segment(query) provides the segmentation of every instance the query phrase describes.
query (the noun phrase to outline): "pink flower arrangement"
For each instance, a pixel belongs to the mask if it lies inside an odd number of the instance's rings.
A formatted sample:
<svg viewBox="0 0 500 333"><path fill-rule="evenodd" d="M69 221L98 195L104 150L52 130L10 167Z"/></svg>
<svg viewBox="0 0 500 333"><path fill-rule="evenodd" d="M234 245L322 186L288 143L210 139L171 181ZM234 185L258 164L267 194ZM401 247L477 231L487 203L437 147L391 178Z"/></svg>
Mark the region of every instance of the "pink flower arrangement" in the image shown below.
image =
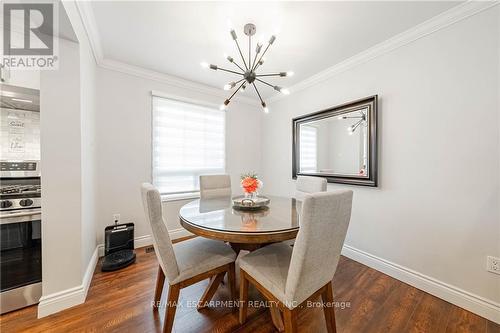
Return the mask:
<svg viewBox="0 0 500 333"><path fill-rule="evenodd" d="M258 189L262 187L262 182L257 178L257 174L253 173L246 173L248 174L243 174L241 177L241 185L245 193L250 194L256 193Z"/></svg>

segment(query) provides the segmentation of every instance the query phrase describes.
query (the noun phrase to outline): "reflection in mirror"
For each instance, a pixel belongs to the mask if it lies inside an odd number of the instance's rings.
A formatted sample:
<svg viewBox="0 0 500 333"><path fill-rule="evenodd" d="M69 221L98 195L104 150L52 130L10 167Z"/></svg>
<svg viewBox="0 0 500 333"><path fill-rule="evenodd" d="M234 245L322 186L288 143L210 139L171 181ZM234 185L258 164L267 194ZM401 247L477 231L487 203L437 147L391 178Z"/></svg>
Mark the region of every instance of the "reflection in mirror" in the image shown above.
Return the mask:
<svg viewBox="0 0 500 333"><path fill-rule="evenodd" d="M314 173L336 175L334 174L351 175L361 177L367 177L368 173L368 120L369 114L367 106L359 109L351 110L334 117L328 117L300 124L299 129L299 138L300 168L299 172L304 173Z"/></svg>

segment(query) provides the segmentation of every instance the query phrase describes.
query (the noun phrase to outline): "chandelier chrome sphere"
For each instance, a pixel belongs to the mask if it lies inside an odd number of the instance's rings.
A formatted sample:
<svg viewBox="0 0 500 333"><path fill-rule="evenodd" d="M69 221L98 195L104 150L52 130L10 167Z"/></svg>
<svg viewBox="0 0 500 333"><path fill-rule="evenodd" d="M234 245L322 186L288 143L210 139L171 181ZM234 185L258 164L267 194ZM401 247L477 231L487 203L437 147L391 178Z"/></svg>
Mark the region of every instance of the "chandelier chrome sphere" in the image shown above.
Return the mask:
<svg viewBox="0 0 500 333"><path fill-rule="evenodd" d="M202 67L214 70L219 70L237 75L240 79L229 83L224 86L224 90L230 90L237 87L231 95L224 102L219 109L223 110L226 109L231 100L239 90L244 91L248 84L253 86L260 101L264 112L269 113L267 105L263 100L255 83L259 82L272 88L277 91L287 95L289 94L289 90L277 85L271 84L260 78L265 77L283 77L292 76L294 72L282 72L262 74L258 74L257 70L264 62L263 58L269 48L276 40L276 36L272 34L263 52L261 54L263 44L258 42L255 49L255 54L252 62L252 37L256 32L256 26L250 22L244 26L244 32L248 37L248 62L244 57L237 39L236 31L232 28L230 32L232 38L235 42L239 53L243 62L243 66L237 63L233 57L225 55L226 59L237 67L238 71L226 69L213 64L201 63Z"/></svg>

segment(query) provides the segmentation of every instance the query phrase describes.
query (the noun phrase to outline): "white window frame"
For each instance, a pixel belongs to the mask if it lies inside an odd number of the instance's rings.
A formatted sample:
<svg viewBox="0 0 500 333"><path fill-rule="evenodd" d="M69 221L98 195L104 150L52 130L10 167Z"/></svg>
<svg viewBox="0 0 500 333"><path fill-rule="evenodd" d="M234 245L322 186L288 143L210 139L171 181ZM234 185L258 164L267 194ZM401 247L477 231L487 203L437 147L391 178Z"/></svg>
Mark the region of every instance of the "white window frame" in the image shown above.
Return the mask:
<svg viewBox="0 0 500 333"><path fill-rule="evenodd" d="M171 100L216 109L214 110L219 110L219 105L200 100L179 96L155 90L151 91L150 115L151 119L150 124L150 137L151 141L150 146L150 161L151 165L150 172L150 182L154 184L154 165L153 161L154 157L154 118L154 97L158 97ZM162 201L175 201L189 199L195 199L200 197L200 191L188 191L190 192L162 193L160 191ZM224 154L224 170L226 170L227 164L227 118L225 115L224 138L225 149ZM219 112L225 112L224 110Z"/></svg>

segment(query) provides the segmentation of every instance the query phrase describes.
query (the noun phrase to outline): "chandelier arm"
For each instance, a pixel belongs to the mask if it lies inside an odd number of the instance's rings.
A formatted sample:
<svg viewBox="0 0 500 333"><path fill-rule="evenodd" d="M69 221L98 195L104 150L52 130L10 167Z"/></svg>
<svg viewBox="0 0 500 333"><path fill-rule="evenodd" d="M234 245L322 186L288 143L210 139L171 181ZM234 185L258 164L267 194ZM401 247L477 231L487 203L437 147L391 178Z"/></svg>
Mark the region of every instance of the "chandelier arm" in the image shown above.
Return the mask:
<svg viewBox="0 0 500 333"><path fill-rule="evenodd" d="M272 44L268 44L265 49L264 51L261 55L258 61L259 62L254 63L254 67L252 69L254 72L258 67L260 62L267 51L271 45Z"/></svg>
<svg viewBox="0 0 500 333"><path fill-rule="evenodd" d="M259 77L274 76L281 76L281 77L283 76L279 73L270 73L268 74L260 74L255 76Z"/></svg>
<svg viewBox="0 0 500 333"><path fill-rule="evenodd" d="M238 72L223 68L219 67L216 69L231 73L239 75L244 75L244 73L242 73Z"/></svg>
<svg viewBox="0 0 500 333"><path fill-rule="evenodd" d="M273 90L275 86L274 86L271 84L264 81L260 79L256 78L256 80L273 88Z"/></svg>
<svg viewBox="0 0 500 333"><path fill-rule="evenodd" d="M357 122L353 127L352 132L354 132L361 123L363 121L361 120Z"/></svg>
<svg viewBox="0 0 500 333"><path fill-rule="evenodd" d="M344 116L343 119L361 119L364 117L358 116Z"/></svg>
<svg viewBox="0 0 500 333"><path fill-rule="evenodd" d="M243 61L245 67L248 71L248 67L247 65L244 57L240 48L238 41L235 38L235 42L237 46L239 53Z"/></svg>
<svg viewBox="0 0 500 333"><path fill-rule="evenodd" d="M235 86L239 83L244 80L245 80L247 79L243 78L239 80L233 83L235 83Z"/></svg>
<svg viewBox="0 0 500 333"><path fill-rule="evenodd" d="M235 94L239 91L242 86L243 86L244 82L231 94L231 95L228 99L229 102Z"/></svg>
<svg viewBox="0 0 500 333"><path fill-rule="evenodd" d="M253 66L255 66L257 58L259 54L259 53L256 52L255 55L253 62Z"/></svg>
<svg viewBox="0 0 500 333"><path fill-rule="evenodd" d="M263 103L265 102L263 101L261 96L254 82L252 84L262 104Z"/></svg>
<svg viewBox="0 0 500 333"><path fill-rule="evenodd" d="M248 63L249 68L252 68L251 51L251 35L247 36L249 37L249 42L248 55L248 59L249 65Z"/></svg>
<svg viewBox="0 0 500 333"><path fill-rule="evenodd" d="M233 60L232 63L238 67L242 72L245 72L245 68L244 70L240 65L236 63L237 62Z"/></svg>

